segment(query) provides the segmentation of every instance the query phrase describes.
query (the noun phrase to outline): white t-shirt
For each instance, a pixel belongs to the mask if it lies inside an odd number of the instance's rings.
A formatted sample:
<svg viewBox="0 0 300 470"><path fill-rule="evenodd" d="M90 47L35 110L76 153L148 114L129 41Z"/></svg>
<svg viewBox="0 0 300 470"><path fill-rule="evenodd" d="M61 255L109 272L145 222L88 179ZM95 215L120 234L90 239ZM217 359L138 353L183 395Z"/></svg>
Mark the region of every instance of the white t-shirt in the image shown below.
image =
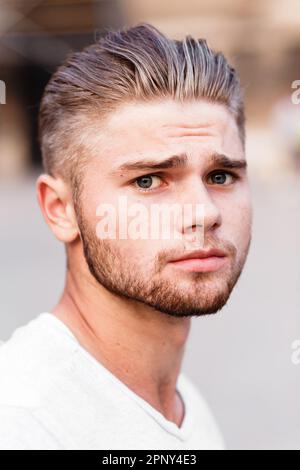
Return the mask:
<svg viewBox="0 0 300 470"><path fill-rule="evenodd" d="M181 372L178 377L177 388L183 400L185 411L183 422L180 427L167 419L157 410L128 387L106 368L84 348L80 344L69 328L59 319L49 312L43 312L25 325L16 329L8 340L0 345L0 449L69 449L109 450L114 449L172 450L197 449L224 449L224 443L209 409L195 386L187 376Z"/></svg>

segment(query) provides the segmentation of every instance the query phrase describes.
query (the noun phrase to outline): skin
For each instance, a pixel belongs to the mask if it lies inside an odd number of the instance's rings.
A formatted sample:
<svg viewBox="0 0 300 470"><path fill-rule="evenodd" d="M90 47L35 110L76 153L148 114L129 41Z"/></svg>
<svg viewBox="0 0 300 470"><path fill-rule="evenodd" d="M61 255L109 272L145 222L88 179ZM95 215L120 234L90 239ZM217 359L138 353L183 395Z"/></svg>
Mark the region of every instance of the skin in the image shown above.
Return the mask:
<svg viewBox="0 0 300 470"><path fill-rule="evenodd" d="M132 390L179 427L184 419L184 406L176 387L192 317L215 312L224 306L243 269L251 241L252 212L249 185L246 168L228 170L211 163L212 154L224 154L234 161L246 160L235 120L224 105L198 100L181 104L172 100L165 100L148 103L124 104L111 114L104 129L93 122L94 133L89 133L87 147L91 155L84 169L79 205L74 203L70 186L61 178L43 174L37 180L37 195L44 217L57 239L66 244L68 256L68 267L63 295L51 312L71 329L83 347ZM216 247L225 250L227 256L225 266L213 272L186 272L169 262L185 254L183 240L99 240L95 228L99 219L96 214L97 205L104 202L117 206L119 196L128 196L129 203L141 202L148 208L154 203L203 203L205 208L204 249ZM188 157L186 167L152 171L136 171L129 174L116 168L128 161L150 158L157 161L184 152ZM135 178L154 173L160 177L152 180L154 190L148 193L140 191ZM185 235L187 227L175 223L174 229ZM210 175L217 170L224 182L220 184ZM229 176L228 171L234 172L236 178Z"/></svg>

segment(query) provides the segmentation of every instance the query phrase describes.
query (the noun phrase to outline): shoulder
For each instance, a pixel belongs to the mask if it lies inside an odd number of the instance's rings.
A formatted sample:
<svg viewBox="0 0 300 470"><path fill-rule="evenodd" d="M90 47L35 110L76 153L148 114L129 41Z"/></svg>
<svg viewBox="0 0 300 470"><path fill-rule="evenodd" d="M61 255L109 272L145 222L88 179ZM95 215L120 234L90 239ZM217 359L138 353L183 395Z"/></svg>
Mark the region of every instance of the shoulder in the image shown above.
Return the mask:
<svg viewBox="0 0 300 470"><path fill-rule="evenodd" d="M38 421L31 410L27 408L12 406L0 406L0 450L56 450L61 449L61 446L51 433Z"/></svg>
<svg viewBox="0 0 300 470"><path fill-rule="evenodd" d="M16 329L8 340L0 344L0 376L1 380L0 395L0 406L33 407L40 406L40 401L44 391L59 373L72 356L73 352L77 350L77 345L68 336L63 328L56 322L52 320L51 315L44 312L26 324Z"/></svg>

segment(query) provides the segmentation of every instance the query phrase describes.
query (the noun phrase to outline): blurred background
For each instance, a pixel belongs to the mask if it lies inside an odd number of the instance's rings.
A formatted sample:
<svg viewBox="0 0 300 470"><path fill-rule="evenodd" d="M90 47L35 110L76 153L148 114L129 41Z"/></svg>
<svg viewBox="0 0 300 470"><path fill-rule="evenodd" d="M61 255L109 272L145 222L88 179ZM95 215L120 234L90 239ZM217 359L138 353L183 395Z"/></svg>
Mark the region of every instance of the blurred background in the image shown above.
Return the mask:
<svg viewBox="0 0 300 470"><path fill-rule="evenodd" d="M300 449L300 366L292 363L292 343L300 337L300 95L295 100L295 81L300 80L300 6L298 0L174 0L34 0L0 0L0 84L5 82L6 94L0 100L0 340L7 340L14 329L54 306L63 288L65 267L64 249L53 237L41 217L35 195L35 179L41 170L41 158L37 140L37 115L40 98L49 77L70 50L77 50L94 41L95 35L104 34L106 28L121 28L146 20L174 39L181 39L187 34L206 38L211 46L224 52L239 72L245 89L247 116L247 148L254 209L253 241L245 270L228 304L219 314L208 318L194 319L184 361L183 368L197 384L211 406L230 449Z"/></svg>

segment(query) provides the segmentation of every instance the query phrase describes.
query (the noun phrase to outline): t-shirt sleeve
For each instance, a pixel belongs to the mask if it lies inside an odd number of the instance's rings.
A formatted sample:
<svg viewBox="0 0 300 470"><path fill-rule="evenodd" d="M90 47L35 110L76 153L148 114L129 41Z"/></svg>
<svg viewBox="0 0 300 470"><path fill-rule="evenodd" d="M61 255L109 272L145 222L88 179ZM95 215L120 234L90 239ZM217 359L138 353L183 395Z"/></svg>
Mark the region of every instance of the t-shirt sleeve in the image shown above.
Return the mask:
<svg viewBox="0 0 300 470"><path fill-rule="evenodd" d="M12 406L0 406L0 450L59 450L61 447L55 438L33 415L30 409Z"/></svg>

